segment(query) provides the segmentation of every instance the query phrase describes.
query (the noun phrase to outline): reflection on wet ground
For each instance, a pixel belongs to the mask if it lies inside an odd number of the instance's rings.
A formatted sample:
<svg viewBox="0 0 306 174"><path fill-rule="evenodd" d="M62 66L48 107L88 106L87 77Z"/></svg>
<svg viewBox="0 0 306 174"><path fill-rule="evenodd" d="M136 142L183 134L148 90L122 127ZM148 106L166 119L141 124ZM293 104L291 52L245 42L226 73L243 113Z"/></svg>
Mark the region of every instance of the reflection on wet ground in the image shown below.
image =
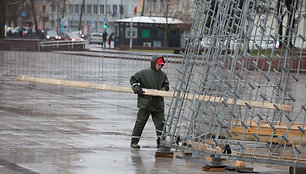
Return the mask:
<svg viewBox="0 0 306 174"><path fill-rule="evenodd" d="M144 132L140 145L143 147L139 150L134 150L130 148L130 137L136 114L136 96L132 94L114 93L110 92L71 88L42 85L38 84L35 88L31 88L28 83L24 83L13 81L1 81L0 90L0 145L0 169L0 173L69 173L115 173L202 173L201 169L202 165L198 162L174 157L173 159L166 158L154 157L156 151L155 142L154 126L151 119L146 126ZM266 168L266 172L282 172L278 166ZM254 168L258 171L262 171L262 164ZM286 173L288 172L288 167L281 166Z"/></svg>

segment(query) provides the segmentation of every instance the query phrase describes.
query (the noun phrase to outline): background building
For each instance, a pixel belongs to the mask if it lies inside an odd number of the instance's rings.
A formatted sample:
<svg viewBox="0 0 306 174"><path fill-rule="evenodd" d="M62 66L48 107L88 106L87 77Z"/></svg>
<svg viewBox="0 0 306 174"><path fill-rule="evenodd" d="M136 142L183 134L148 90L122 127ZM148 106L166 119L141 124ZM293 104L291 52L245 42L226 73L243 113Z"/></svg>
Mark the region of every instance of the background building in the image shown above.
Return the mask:
<svg viewBox="0 0 306 174"><path fill-rule="evenodd" d="M49 23L49 19L48 17L49 11L48 7L50 2L47 0L10 0L12 1L7 1L6 18L6 25L12 27L35 27L35 22L38 28L44 28L48 27Z"/></svg>
<svg viewBox="0 0 306 174"><path fill-rule="evenodd" d="M80 30L79 26L80 22L79 23L81 14L82 16L81 22L82 20L81 26L88 26L89 32L103 32L106 30L108 34L113 33L117 34L119 31L118 26L113 22L116 20L125 18L131 16L131 10L132 6L136 6L137 0L85 0L84 3L84 8L82 13L83 0L71 0L66 3L66 10L61 9L63 5L52 2L49 7L50 9L49 19L50 21L49 28L56 29L54 28L59 28L61 19L66 18L68 19L68 31L76 31ZM107 28L104 26L107 25Z"/></svg>
<svg viewBox="0 0 306 174"><path fill-rule="evenodd" d="M170 18L169 17L167 21L165 17L163 17L136 16L138 17L123 19L116 21L119 25L120 31L120 45L130 45L131 36L133 40L132 42L134 46L153 47L180 47L182 29L185 24L181 20ZM169 29L166 34L165 29L166 23Z"/></svg>

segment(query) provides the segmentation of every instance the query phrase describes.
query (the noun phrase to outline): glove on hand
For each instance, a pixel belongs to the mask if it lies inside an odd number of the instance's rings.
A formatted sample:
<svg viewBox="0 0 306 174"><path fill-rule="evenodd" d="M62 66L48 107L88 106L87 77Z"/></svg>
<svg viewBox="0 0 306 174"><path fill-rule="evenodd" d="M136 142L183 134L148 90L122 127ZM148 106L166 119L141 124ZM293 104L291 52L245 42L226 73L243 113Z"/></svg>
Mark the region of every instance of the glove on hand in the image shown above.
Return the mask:
<svg viewBox="0 0 306 174"><path fill-rule="evenodd" d="M137 91L137 95L140 96L144 96L144 94L145 92L141 89Z"/></svg>

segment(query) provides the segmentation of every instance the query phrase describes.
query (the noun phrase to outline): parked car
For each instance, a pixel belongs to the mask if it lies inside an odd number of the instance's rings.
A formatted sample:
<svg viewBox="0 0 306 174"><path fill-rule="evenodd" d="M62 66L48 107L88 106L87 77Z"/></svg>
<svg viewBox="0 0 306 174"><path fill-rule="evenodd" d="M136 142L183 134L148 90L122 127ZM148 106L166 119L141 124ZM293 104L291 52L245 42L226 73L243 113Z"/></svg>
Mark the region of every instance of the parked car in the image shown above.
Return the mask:
<svg viewBox="0 0 306 174"><path fill-rule="evenodd" d="M250 48L252 48L254 44L254 50L255 48L256 50L259 46L263 49L268 49L279 48L279 41L275 41L274 39L269 39L265 40L255 40L255 43L254 41L250 42Z"/></svg>
<svg viewBox="0 0 306 174"><path fill-rule="evenodd" d="M201 39L201 43L199 44L201 44L201 48L204 49L205 48L209 48L211 45L211 39L208 37L204 37Z"/></svg>
<svg viewBox="0 0 306 174"><path fill-rule="evenodd" d="M20 37L24 36L24 34L22 30L24 30L20 27L15 27L11 29L11 34L10 32L11 36L16 37Z"/></svg>
<svg viewBox="0 0 306 174"><path fill-rule="evenodd" d="M51 40L59 40L62 38L58 35L57 31L53 30L49 30L48 32L47 30L46 39Z"/></svg>
<svg viewBox="0 0 306 174"><path fill-rule="evenodd" d="M102 38L103 33L91 33L90 37L89 38L89 44L102 44L103 41Z"/></svg>
<svg viewBox="0 0 306 174"><path fill-rule="evenodd" d="M7 36L11 36L12 32L12 28L11 27L7 27L6 30L6 34Z"/></svg>
<svg viewBox="0 0 306 174"><path fill-rule="evenodd" d="M75 34L82 38L84 38L86 36L82 34L82 31L72 31L74 32L70 32Z"/></svg>
<svg viewBox="0 0 306 174"><path fill-rule="evenodd" d="M79 37L77 34L71 33L63 33L65 34L61 35L61 39L64 40L79 41L83 41L83 38Z"/></svg>

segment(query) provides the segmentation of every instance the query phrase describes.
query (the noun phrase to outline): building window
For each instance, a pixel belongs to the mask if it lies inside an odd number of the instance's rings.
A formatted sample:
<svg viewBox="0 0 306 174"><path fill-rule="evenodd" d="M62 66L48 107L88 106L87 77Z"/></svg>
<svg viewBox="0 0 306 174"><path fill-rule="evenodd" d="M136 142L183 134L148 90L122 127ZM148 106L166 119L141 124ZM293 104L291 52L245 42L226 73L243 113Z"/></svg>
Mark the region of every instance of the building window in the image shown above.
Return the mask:
<svg viewBox="0 0 306 174"><path fill-rule="evenodd" d="M156 12L156 0L153 0L152 5L152 11L155 12Z"/></svg>
<svg viewBox="0 0 306 174"><path fill-rule="evenodd" d="M75 5L75 13L78 14L79 14L79 5Z"/></svg>
<svg viewBox="0 0 306 174"><path fill-rule="evenodd" d="M55 7L54 3L53 5L52 3L51 8L52 12L54 13L56 8Z"/></svg>
<svg viewBox="0 0 306 174"><path fill-rule="evenodd" d="M91 5L87 5L87 14L91 14Z"/></svg>
<svg viewBox="0 0 306 174"><path fill-rule="evenodd" d="M42 5L42 13L45 13L46 11L46 6L44 5Z"/></svg>
<svg viewBox="0 0 306 174"><path fill-rule="evenodd" d="M72 14L73 12L73 5L70 5L68 6L69 10L69 14Z"/></svg>
<svg viewBox="0 0 306 174"><path fill-rule="evenodd" d="M152 0L146 0L145 7L145 12L151 12ZM161 2L162 2L162 1L161 0Z"/></svg>
<svg viewBox="0 0 306 174"><path fill-rule="evenodd" d="M164 8L164 6L163 1L160 1L160 10L158 11L163 12Z"/></svg>
<svg viewBox="0 0 306 174"><path fill-rule="evenodd" d="M110 5L106 5L106 14L110 14Z"/></svg>
<svg viewBox="0 0 306 174"><path fill-rule="evenodd" d="M103 23L104 25L104 23L100 21L99 23L99 27L100 31L102 31L104 27Z"/></svg>
<svg viewBox="0 0 306 174"><path fill-rule="evenodd" d="M137 37L137 28L132 28L132 31L130 27L126 27L125 30L125 38L131 38L131 37L136 39Z"/></svg>
<svg viewBox="0 0 306 174"><path fill-rule="evenodd" d="M84 15L85 13L85 5L83 6L84 5L80 5L81 10Z"/></svg>
<svg viewBox="0 0 306 174"><path fill-rule="evenodd" d="M143 29L142 32L142 38L150 38L150 30L148 29Z"/></svg>
<svg viewBox="0 0 306 174"><path fill-rule="evenodd" d="M122 5L120 5L120 14L122 15L124 12L124 6Z"/></svg>
<svg viewBox="0 0 306 174"><path fill-rule="evenodd" d="M52 29L55 28L55 24L54 20L51 20L51 27Z"/></svg>
<svg viewBox="0 0 306 174"><path fill-rule="evenodd" d="M104 14L104 5L100 5L100 14Z"/></svg>
<svg viewBox="0 0 306 174"><path fill-rule="evenodd" d="M94 6L93 10L94 14L98 14L98 5L94 5L93 8Z"/></svg>
<svg viewBox="0 0 306 174"><path fill-rule="evenodd" d="M117 14L117 5L113 5L113 12L112 16L116 16Z"/></svg>
<svg viewBox="0 0 306 174"><path fill-rule="evenodd" d="M79 24L79 21L76 21L75 24L76 24L76 28L78 28Z"/></svg>

